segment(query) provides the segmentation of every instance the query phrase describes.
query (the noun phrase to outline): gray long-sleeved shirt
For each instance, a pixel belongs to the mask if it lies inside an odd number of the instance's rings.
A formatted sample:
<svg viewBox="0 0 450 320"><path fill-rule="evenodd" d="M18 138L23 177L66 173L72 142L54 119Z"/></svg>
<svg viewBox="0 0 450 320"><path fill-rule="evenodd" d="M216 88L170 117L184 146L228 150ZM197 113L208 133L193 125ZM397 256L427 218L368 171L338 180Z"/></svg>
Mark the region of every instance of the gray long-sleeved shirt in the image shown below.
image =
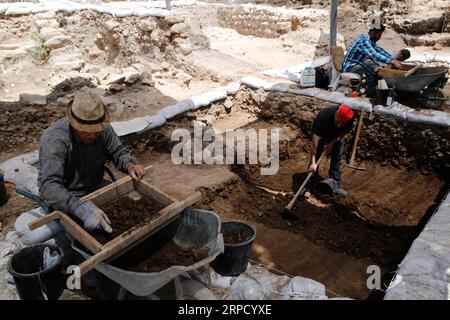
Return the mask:
<svg viewBox="0 0 450 320"><path fill-rule="evenodd" d="M111 126L102 132L93 144L84 144L70 125L67 117L59 120L45 130L41 139L39 149L39 157L40 167L38 175L38 185L41 196L54 208L72 214L81 203L72 193L87 191L91 192L103 182L104 168L106 160L112 160L115 166L123 172L127 172L127 165L136 163L118 137Z"/></svg>

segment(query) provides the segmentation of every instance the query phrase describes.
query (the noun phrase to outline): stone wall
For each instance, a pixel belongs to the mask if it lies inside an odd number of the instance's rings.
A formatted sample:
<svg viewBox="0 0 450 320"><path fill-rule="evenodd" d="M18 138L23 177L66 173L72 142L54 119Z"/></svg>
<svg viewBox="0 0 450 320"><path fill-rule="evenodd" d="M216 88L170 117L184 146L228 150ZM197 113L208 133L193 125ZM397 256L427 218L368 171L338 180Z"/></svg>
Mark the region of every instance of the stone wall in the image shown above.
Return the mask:
<svg viewBox="0 0 450 320"><path fill-rule="evenodd" d="M284 15L280 13L253 7L244 7L238 6L236 7L226 7L218 8L218 22L221 27L231 28L244 35L250 35L267 38L276 38L291 31L295 31L301 23L298 18L294 16Z"/></svg>

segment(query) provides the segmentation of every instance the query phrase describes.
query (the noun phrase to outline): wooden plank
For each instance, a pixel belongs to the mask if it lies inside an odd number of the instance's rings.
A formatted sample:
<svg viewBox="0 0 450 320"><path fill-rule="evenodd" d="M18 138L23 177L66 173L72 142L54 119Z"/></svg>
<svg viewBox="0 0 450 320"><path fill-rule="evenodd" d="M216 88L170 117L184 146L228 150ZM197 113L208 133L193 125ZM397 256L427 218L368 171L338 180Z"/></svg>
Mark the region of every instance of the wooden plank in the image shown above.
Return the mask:
<svg viewBox="0 0 450 320"><path fill-rule="evenodd" d="M114 200L134 190L135 188L135 183L130 176L126 176L109 185L81 198L81 200L92 200L97 206L101 206L106 203L110 201ZM154 166L148 166L144 169L146 174L150 173Z"/></svg>
<svg viewBox="0 0 450 320"><path fill-rule="evenodd" d="M93 268L99 263L107 259L117 253L122 251L134 243L145 237L149 233L160 225L169 220L180 213L181 211L195 203L201 199L201 192L196 192L181 201L173 203L159 211L159 217L155 220L142 226L137 226L115 238L102 247L100 252L92 256L79 265L81 275L85 274Z"/></svg>
<svg viewBox="0 0 450 320"><path fill-rule="evenodd" d="M133 183L131 177L127 176L127 177L122 178L115 182L107 186L96 191L81 198L82 201L92 200L97 206L101 206L106 203L110 201L114 200L134 190Z"/></svg>
<svg viewBox="0 0 450 320"><path fill-rule="evenodd" d="M129 250L137 246L141 243L143 242L156 233L164 228L172 222L177 219L177 216L175 216L161 224L156 227L143 237L138 240L135 242L131 243L110 257L105 260L104 261L104 262L113 261L125 253Z"/></svg>
<svg viewBox="0 0 450 320"><path fill-rule="evenodd" d="M406 73L408 71L402 70L392 69L382 68L381 68L378 70L378 74L383 77L403 77Z"/></svg>
<svg viewBox="0 0 450 320"><path fill-rule="evenodd" d="M59 211L55 211L43 217L32 221L28 224L30 230L33 230L38 228L54 220L60 219L59 218Z"/></svg>
<svg viewBox="0 0 450 320"><path fill-rule="evenodd" d="M62 212L59 213L60 218L60 222L65 229L76 239L85 247L95 254L101 251L102 245L92 236L84 229L73 220L69 216Z"/></svg>
<svg viewBox="0 0 450 320"><path fill-rule="evenodd" d="M154 186L152 186L149 182L141 180L136 186L137 191L138 191L145 196L155 200L165 206L167 206L171 204L172 203L177 201L176 199L170 196Z"/></svg>

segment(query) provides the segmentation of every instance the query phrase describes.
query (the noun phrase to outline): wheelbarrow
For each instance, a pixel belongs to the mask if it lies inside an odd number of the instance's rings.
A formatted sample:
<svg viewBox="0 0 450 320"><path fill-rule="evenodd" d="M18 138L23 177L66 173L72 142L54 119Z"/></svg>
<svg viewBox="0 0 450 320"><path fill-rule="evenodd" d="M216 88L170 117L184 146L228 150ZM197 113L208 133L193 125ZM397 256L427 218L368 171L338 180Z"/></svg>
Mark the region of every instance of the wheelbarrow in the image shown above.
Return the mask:
<svg viewBox="0 0 450 320"><path fill-rule="evenodd" d="M182 299L183 295L182 290L180 276L186 275L190 272L205 266L214 260L220 254L224 252L224 246L223 237L221 231L221 222L219 216L213 212L188 208L183 211L180 216L165 227L156 234L144 241L152 241L153 237L158 235L172 239L179 246L183 248L208 248L208 254L205 258L189 266L180 266L174 265L160 272L149 272L151 273L129 271L118 266L122 264L123 260L127 260L128 251L118 258L107 262L102 262L96 265L95 269L113 281L121 286L118 296L119 299L123 299L126 295L127 291L138 297L150 297L157 291L173 280L174 280L177 299ZM91 255L76 242L72 242L72 248L79 253L87 260Z"/></svg>
<svg viewBox="0 0 450 320"><path fill-rule="evenodd" d="M423 106L426 106L434 108L439 108L446 99L440 89L443 89L448 79L446 76L449 68L445 66L431 67L422 66L414 69L412 74L408 74L408 70L398 70L381 68L378 73L386 82L390 86L394 87L400 98L412 102L419 103Z"/></svg>
<svg viewBox="0 0 450 320"><path fill-rule="evenodd" d="M407 76L404 75L409 71L405 70L380 69L378 73L385 80L387 84L396 88L396 90L407 92L419 92L434 83L438 80L444 78L448 71L448 68L443 66L441 67L424 67L419 68L414 74Z"/></svg>

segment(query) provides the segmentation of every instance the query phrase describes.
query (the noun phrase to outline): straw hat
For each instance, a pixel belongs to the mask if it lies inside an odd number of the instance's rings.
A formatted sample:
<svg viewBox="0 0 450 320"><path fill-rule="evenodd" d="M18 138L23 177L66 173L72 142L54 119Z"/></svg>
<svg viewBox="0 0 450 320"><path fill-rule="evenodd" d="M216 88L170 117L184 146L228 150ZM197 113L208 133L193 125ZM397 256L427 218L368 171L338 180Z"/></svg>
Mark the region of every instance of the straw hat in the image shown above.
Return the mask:
<svg viewBox="0 0 450 320"><path fill-rule="evenodd" d="M99 96L91 92L78 92L75 96L72 102L69 103L66 109L66 114L72 127L80 131L87 132L99 132L106 129L110 122L110 118L108 110L101 100Z"/></svg>

